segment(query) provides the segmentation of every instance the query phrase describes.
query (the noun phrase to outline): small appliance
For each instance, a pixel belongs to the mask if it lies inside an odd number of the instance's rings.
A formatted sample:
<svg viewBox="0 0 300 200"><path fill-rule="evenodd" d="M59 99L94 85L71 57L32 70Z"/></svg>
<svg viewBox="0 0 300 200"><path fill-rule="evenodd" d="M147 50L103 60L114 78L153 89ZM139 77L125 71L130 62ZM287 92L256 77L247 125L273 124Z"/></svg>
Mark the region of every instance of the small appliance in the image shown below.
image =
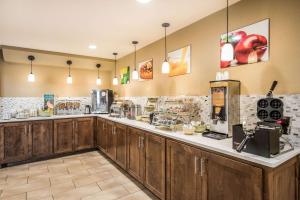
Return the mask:
<svg viewBox="0 0 300 200"><path fill-rule="evenodd" d="M232 126L235 124L239 124L240 120L240 81L236 80L223 80L219 81L211 81L210 84L211 100L211 104L210 108L211 110L211 114L210 130L203 133L203 136L211 138L221 140L219 139L224 139L232 136Z"/></svg>
<svg viewBox="0 0 300 200"><path fill-rule="evenodd" d="M90 105L86 105L85 108L84 114L91 114L91 106Z"/></svg>
<svg viewBox="0 0 300 200"><path fill-rule="evenodd" d="M292 150L294 149L293 145L281 135L290 133L289 132L290 117L283 117L283 103L280 99L274 98L272 94L278 82L274 81L269 92L268 93L265 98L260 99L257 103L257 116L261 121L256 123L256 127L252 130L246 130L242 124L238 124L233 126L233 149L235 149L239 152L243 151L268 158L276 156ZM288 144L289 148L286 147Z"/></svg>
<svg viewBox="0 0 300 200"><path fill-rule="evenodd" d="M92 105L91 109L92 113L101 114L107 114L110 112L110 108L112 103L114 99L113 91L111 90L105 89L107 90L92 90L91 95L91 99Z"/></svg>

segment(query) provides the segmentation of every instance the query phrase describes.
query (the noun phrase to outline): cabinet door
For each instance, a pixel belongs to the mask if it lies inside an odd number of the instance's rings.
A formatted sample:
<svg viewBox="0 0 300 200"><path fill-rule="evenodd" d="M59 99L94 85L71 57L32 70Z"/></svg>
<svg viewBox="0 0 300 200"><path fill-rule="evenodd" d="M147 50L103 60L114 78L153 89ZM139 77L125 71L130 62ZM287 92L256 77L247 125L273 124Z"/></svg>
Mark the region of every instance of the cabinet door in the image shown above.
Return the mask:
<svg viewBox="0 0 300 200"><path fill-rule="evenodd" d="M212 200L228 199L233 200L259 200L263 199L263 194L262 190L263 186L262 181L263 180L262 173L262 169L227 158L215 154L209 153L203 153L206 161L205 164L205 174L203 180L203 191L205 198L203 199Z"/></svg>
<svg viewBox="0 0 300 200"><path fill-rule="evenodd" d="M101 151L106 152L107 148L107 135L105 125L105 120L100 118L97 118L97 146Z"/></svg>
<svg viewBox="0 0 300 200"><path fill-rule="evenodd" d="M74 127L75 145L75 149L76 151L80 150L93 148L94 141L93 122L93 118L79 118L74 120Z"/></svg>
<svg viewBox="0 0 300 200"><path fill-rule="evenodd" d="M199 167L201 156L201 154L199 150L183 144L171 141L167 141L167 200L198 200L202 199L201 192L201 178L199 170L200 166Z"/></svg>
<svg viewBox="0 0 300 200"><path fill-rule="evenodd" d="M62 153L73 152L74 148L73 142L74 140L73 121L72 119L64 119L60 120L54 120L54 153Z"/></svg>
<svg viewBox="0 0 300 200"><path fill-rule="evenodd" d="M116 140L116 162L124 169L126 169L126 128L128 128L124 125L118 124L116 122L115 126Z"/></svg>
<svg viewBox="0 0 300 200"><path fill-rule="evenodd" d="M107 154L111 159L115 160L116 158L116 136L115 132L114 123L110 121L106 121L106 125L107 141Z"/></svg>
<svg viewBox="0 0 300 200"><path fill-rule="evenodd" d="M165 139L161 137L149 133L145 133L145 153L146 157L145 162L145 180L144 182L145 186L161 199L165 199L165 145Z"/></svg>
<svg viewBox="0 0 300 200"><path fill-rule="evenodd" d="M46 121L34 121L30 123L30 128L32 135L32 156L36 158L41 157L49 156L49 155L53 154L53 122L52 120L48 120Z"/></svg>
<svg viewBox="0 0 300 200"><path fill-rule="evenodd" d="M29 130L28 123L24 122L25 123L10 123L0 126L0 162L2 163L6 163L20 161L28 159L31 157L32 149L32 139L31 134Z"/></svg>
<svg viewBox="0 0 300 200"><path fill-rule="evenodd" d="M144 136L143 132L137 129L132 128L128 128L127 141L127 169L129 174L130 174L138 180L143 183L144 179L144 168L145 154L144 147L142 144L142 140Z"/></svg>

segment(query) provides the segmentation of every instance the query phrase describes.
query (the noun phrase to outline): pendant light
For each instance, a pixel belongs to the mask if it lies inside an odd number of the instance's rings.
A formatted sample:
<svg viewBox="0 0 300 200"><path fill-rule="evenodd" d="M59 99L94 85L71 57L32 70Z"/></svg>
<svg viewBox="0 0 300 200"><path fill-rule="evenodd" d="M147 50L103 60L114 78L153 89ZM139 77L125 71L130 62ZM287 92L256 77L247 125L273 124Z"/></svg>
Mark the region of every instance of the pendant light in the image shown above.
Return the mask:
<svg viewBox="0 0 300 200"><path fill-rule="evenodd" d="M69 74L67 78L67 84L72 84L72 80L71 71L71 67L72 61L70 60L68 60L67 63L69 67Z"/></svg>
<svg viewBox="0 0 300 200"><path fill-rule="evenodd" d="M164 40L165 46L165 57L164 61L162 65L162 73L164 74L168 74L170 71L170 67L167 56L167 36L166 29L171 25L168 23L163 23L162 26L165 30L165 36Z"/></svg>
<svg viewBox="0 0 300 200"><path fill-rule="evenodd" d="M101 66L101 64L96 64L97 69L98 73L97 80L96 78L96 83L97 85L101 85L102 81L100 78L99 73L99 69Z"/></svg>
<svg viewBox="0 0 300 200"><path fill-rule="evenodd" d="M115 75L113 79L113 85L118 85L118 79L116 75L116 71L117 61L117 57L118 53L113 53L113 54L115 57Z"/></svg>
<svg viewBox="0 0 300 200"><path fill-rule="evenodd" d="M35 57L33 55L29 55L28 58L28 59L30 62L30 74L28 76L28 82L34 82L35 80L35 76L32 71L32 63L34 59L35 61Z"/></svg>
<svg viewBox="0 0 300 200"><path fill-rule="evenodd" d="M132 43L134 46L135 51L134 56L134 69L132 73L132 79L134 80L138 80L139 79L139 75L137 70L136 55L136 46L138 43L138 41L132 41Z"/></svg>
<svg viewBox="0 0 300 200"><path fill-rule="evenodd" d="M221 51L221 60L224 61L232 61L234 58L234 51L233 47L231 43L229 43L229 27L228 29L229 25L229 4L228 0L227 1L226 15L227 19L227 28L226 43L222 46Z"/></svg>

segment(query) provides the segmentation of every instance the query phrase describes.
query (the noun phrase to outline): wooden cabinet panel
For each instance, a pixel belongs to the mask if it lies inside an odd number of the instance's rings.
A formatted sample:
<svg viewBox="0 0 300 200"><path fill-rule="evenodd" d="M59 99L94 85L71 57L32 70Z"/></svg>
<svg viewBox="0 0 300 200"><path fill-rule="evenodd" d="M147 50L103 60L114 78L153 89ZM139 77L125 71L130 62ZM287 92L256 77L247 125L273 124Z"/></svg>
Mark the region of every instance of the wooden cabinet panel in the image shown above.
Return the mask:
<svg viewBox="0 0 300 200"><path fill-rule="evenodd" d="M126 134L127 127L124 125L120 125L122 124L115 123L115 127L116 141L116 162L124 169L126 169L126 137L127 139Z"/></svg>
<svg viewBox="0 0 300 200"><path fill-rule="evenodd" d="M93 118L78 118L74 120L74 131L75 141L74 139L75 151L80 150L92 148L94 147L94 135L93 122Z"/></svg>
<svg viewBox="0 0 300 200"><path fill-rule="evenodd" d="M59 120L54 120L54 153L63 153L72 152L74 149L73 140L74 142L73 120L71 119L63 119Z"/></svg>
<svg viewBox="0 0 300 200"><path fill-rule="evenodd" d="M107 143L107 151L106 151L108 156L112 159L115 160L116 158L116 138L115 134L114 123L110 121L107 121L106 124Z"/></svg>
<svg viewBox="0 0 300 200"><path fill-rule="evenodd" d="M204 153L203 155L205 158L205 171L203 179L203 191L205 198L203 199L212 200L228 199L233 200L259 200L263 199L263 182L262 169L246 164L221 156L211 153Z"/></svg>
<svg viewBox="0 0 300 200"><path fill-rule="evenodd" d="M145 133L145 157L146 155L145 164L145 178L144 182L145 186L161 199L165 199L165 151L166 147L164 138L149 133Z"/></svg>
<svg viewBox="0 0 300 200"><path fill-rule="evenodd" d="M144 171L145 155L144 146L142 141L144 137L144 136L143 132L137 129L132 128L128 128L127 141L127 167L128 173L132 175L134 177L141 182L145 181L144 180Z"/></svg>
<svg viewBox="0 0 300 200"><path fill-rule="evenodd" d="M48 156L52 154L53 154L53 124L52 120L49 120L45 121L38 121L30 122L30 130L32 134L32 156L35 158Z"/></svg>
<svg viewBox="0 0 300 200"><path fill-rule="evenodd" d="M167 141L167 200L181 200L185 199L192 200L198 200L203 199L201 195L202 195L201 190L202 190L201 179L199 169L199 165L201 157L201 154L199 150L183 144L171 141Z"/></svg>
<svg viewBox="0 0 300 200"><path fill-rule="evenodd" d="M4 125L0 126L0 159L1 163L6 163L26 160L27 159L31 157L32 149L32 139L31 134L29 130L28 123L9 123Z"/></svg>
<svg viewBox="0 0 300 200"><path fill-rule="evenodd" d="M105 120L100 118L97 118L97 137L96 135L97 146L101 151L106 152L107 148L107 135L105 125Z"/></svg>

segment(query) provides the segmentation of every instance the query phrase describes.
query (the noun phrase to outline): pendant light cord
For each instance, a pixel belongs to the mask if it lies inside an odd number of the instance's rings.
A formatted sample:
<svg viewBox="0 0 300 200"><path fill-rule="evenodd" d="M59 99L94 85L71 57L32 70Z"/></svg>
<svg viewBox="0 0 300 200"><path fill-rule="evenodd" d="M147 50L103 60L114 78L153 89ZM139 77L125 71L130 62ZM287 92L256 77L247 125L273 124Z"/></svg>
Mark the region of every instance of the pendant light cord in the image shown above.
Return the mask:
<svg viewBox="0 0 300 200"><path fill-rule="evenodd" d="M71 71L70 67L70 63L69 65L69 77L71 76L71 72L70 71Z"/></svg>
<svg viewBox="0 0 300 200"><path fill-rule="evenodd" d="M167 61L167 35L166 31L167 27L165 27L165 61Z"/></svg>
<svg viewBox="0 0 300 200"><path fill-rule="evenodd" d="M117 63L116 54L115 56L115 79L116 77L116 67Z"/></svg>
<svg viewBox="0 0 300 200"><path fill-rule="evenodd" d="M135 72L137 68L136 67L136 44L134 45L135 49L134 62L134 64L135 68L134 66Z"/></svg>
<svg viewBox="0 0 300 200"><path fill-rule="evenodd" d="M30 74L32 74L32 59L31 61L31 65Z"/></svg>
<svg viewBox="0 0 300 200"><path fill-rule="evenodd" d="M226 36L227 40L227 44L229 42L229 38L228 40L229 34L229 0L227 0L226 16L227 18L227 38Z"/></svg>
<svg viewBox="0 0 300 200"><path fill-rule="evenodd" d="M99 67L98 69L98 80L99 78Z"/></svg>

